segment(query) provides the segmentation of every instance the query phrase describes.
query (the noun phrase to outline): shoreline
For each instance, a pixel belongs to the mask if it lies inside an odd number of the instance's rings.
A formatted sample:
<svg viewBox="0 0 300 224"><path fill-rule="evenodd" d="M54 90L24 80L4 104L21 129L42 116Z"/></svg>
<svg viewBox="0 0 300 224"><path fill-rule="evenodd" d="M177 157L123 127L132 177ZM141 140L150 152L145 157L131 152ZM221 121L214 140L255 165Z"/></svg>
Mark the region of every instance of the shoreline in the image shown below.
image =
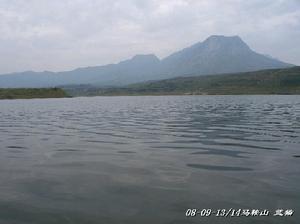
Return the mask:
<svg viewBox="0 0 300 224"><path fill-rule="evenodd" d="M254 96L300 96L300 94L264 94L258 93L256 94L142 94L144 95L139 94L133 95L135 94L111 95L103 95L83 96L85 95L79 96L75 96L55 97L26 97L20 98L22 97L16 98L0 98L0 102L2 100L22 100L41 99L62 99L79 98L83 98L102 97L148 97L146 96L153 97L173 96L183 97L188 96L195 96L193 97L199 96L203 97L208 96Z"/></svg>

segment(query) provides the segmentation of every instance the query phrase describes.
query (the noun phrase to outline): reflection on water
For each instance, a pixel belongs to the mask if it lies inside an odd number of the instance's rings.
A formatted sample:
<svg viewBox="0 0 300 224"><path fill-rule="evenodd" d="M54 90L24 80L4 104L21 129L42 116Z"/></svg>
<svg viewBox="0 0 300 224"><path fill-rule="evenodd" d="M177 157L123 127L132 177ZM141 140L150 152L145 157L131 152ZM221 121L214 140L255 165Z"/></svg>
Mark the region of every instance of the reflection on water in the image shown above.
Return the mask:
<svg viewBox="0 0 300 224"><path fill-rule="evenodd" d="M228 171L250 171L254 169L249 168L239 167L223 166L206 165L200 164L187 164L187 166L201 169L213 170Z"/></svg>
<svg viewBox="0 0 300 224"><path fill-rule="evenodd" d="M294 96L165 96L163 97L104 97L61 99L21 100L0 101L0 223L124 223L128 224L139 223L233 223L227 218L185 218L185 211L189 208L210 208L214 209L231 208L284 209L290 208L295 210L294 217L261 217L235 218L235 223L299 223L300 211L300 162L299 158L300 140L300 96Z"/></svg>

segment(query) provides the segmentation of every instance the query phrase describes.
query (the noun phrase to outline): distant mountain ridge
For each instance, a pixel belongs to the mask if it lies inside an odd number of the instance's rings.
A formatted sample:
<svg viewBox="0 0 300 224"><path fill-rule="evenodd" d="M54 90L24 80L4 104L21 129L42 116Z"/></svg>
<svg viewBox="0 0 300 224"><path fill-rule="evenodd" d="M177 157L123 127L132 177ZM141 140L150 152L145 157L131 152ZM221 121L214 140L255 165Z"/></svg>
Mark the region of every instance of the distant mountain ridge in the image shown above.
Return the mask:
<svg viewBox="0 0 300 224"><path fill-rule="evenodd" d="M275 68L283 68L292 66L292 65L255 52L238 36L232 36L228 37L224 36L213 35L202 42L197 43L189 47L174 53L160 61L154 54L144 55L137 55L128 60L122 61L117 64L109 64L109 65L80 68L71 71L63 72L32 72L14 73L0 76L0 88L35 87L49 87L65 85L93 84L103 86L125 85L139 82L184 76L191 76L226 73L244 72Z"/></svg>
<svg viewBox="0 0 300 224"><path fill-rule="evenodd" d="M71 96L120 96L133 95L137 96L144 95L240 95L244 94L248 95L255 94L262 94L299 95L300 93L300 66L296 66L290 68L270 69L251 72L236 73L230 74L207 75L199 76L182 77L131 84L126 86L114 87L107 87L83 86L85 85L65 87L64 90Z"/></svg>

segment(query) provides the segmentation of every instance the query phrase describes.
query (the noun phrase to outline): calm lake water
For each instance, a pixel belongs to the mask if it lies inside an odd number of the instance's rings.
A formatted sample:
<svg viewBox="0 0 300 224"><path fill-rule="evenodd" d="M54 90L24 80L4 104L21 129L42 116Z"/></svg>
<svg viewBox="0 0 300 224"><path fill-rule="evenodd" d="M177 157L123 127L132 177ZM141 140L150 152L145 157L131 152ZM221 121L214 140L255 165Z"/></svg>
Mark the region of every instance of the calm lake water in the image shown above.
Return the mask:
<svg viewBox="0 0 300 224"><path fill-rule="evenodd" d="M300 96L162 96L160 97L103 97L60 99L6 100L0 101L0 223L11 224L85 223L122 224L173 224L196 223L300 223ZM206 209L267 209L271 211L269 217L214 217L185 217L185 213L188 208ZM279 208L295 210L293 217L273 217L274 211Z"/></svg>

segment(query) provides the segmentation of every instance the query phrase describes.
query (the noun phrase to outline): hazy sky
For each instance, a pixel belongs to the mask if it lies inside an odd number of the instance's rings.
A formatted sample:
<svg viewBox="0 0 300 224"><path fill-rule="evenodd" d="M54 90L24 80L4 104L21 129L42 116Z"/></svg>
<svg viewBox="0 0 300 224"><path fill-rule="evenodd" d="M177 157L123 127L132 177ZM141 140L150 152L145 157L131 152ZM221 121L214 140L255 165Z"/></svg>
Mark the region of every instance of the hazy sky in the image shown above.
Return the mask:
<svg viewBox="0 0 300 224"><path fill-rule="evenodd" d="M129 58L136 54L154 53L161 58L177 50L203 40L212 34L229 35L238 35L255 50L261 53L271 55L284 61L300 65L300 0L161 0L39 0L0 0L0 73L30 70L40 71L47 70L55 71L68 70L80 67L106 64Z"/></svg>

